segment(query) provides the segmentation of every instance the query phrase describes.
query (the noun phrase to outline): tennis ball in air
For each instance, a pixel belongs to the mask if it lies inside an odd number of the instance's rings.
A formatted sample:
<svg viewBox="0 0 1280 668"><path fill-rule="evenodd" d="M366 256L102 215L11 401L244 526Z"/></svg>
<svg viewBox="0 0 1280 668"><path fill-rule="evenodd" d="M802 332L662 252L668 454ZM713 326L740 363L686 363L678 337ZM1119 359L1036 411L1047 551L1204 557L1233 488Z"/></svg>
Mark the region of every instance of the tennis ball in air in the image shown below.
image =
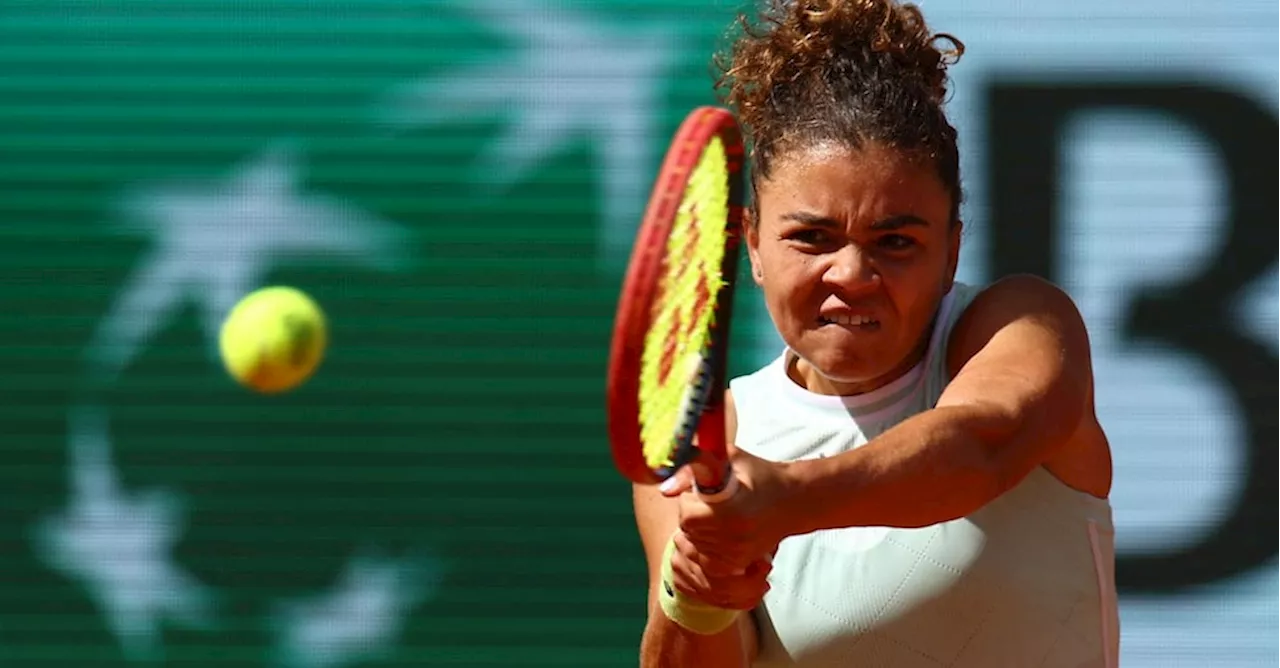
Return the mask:
<svg viewBox="0 0 1280 668"><path fill-rule="evenodd" d="M219 344L223 364L231 376L244 386L262 393L278 393L295 388L311 376L321 361L327 342L325 317L319 306L302 291L286 286L274 286L260 289L248 294L234 306L221 326Z"/></svg>

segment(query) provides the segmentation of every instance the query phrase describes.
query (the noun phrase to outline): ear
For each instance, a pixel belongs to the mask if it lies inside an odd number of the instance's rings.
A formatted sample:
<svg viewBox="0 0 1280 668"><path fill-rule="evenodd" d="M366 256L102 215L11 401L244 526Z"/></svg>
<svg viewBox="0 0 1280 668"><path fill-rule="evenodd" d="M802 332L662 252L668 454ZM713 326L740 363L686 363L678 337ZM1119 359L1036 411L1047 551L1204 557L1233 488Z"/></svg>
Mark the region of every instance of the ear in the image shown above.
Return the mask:
<svg viewBox="0 0 1280 668"><path fill-rule="evenodd" d="M949 239L948 262L946 284L946 290L949 291L954 283L962 240L963 222L957 219L949 231Z"/></svg>
<svg viewBox="0 0 1280 668"><path fill-rule="evenodd" d="M758 221L752 209L748 208L743 211L742 224L742 235L746 242L746 246L751 268L751 275L757 286L762 283L763 271L759 255L759 238Z"/></svg>

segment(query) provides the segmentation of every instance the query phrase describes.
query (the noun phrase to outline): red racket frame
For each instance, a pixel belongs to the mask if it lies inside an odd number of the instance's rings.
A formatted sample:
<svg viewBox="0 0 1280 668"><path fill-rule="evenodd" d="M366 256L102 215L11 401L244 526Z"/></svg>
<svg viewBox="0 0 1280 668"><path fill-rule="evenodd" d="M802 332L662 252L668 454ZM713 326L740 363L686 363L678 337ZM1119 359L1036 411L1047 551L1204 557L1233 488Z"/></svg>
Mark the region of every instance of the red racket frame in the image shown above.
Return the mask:
<svg viewBox="0 0 1280 668"><path fill-rule="evenodd" d="M725 149L729 178L725 252L721 267L723 283L717 294L710 353L711 382L697 432L697 454L727 466L724 406L724 391L732 304L742 230L744 189L743 172L745 149L740 128L729 110L707 106L692 110L675 133L657 178L636 240L622 288L613 330L607 381L607 409L608 431L615 465L622 475L639 484L657 484L686 461L677 460L672 469L658 473L645 464L639 424L639 387L644 340L652 322L655 302L659 296L667 243L690 176L707 144L718 136Z"/></svg>

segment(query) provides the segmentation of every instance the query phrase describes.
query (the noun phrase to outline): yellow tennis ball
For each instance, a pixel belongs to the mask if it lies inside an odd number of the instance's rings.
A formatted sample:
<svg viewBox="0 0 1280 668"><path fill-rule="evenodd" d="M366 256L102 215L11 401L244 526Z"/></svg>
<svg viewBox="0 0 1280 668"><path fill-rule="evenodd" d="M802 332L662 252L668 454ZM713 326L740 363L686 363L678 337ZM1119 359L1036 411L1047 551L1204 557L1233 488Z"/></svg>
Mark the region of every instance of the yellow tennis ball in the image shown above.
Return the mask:
<svg viewBox="0 0 1280 668"><path fill-rule="evenodd" d="M322 310L308 295L292 287L274 286L260 289L247 295L232 308L222 325L219 338L220 353L225 367L231 376L244 386L263 393L278 393L295 388L311 376L321 361L327 342L326 322Z"/></svg>

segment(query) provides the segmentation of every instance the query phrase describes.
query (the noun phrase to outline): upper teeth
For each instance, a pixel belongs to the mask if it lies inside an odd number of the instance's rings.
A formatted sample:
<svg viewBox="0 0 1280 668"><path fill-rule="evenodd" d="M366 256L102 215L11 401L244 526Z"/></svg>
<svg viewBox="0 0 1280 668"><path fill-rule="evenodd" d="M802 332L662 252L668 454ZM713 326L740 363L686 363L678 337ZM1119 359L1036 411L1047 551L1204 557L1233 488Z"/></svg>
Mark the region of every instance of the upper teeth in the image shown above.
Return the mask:
<svg viewBox="0 0 1280 668"><path fill-rule="evenodd" d="M876 322L874 319L864 316L858 315L836 315L825 318L830 322L847 325L857 325L870 324Z"/></svg>

